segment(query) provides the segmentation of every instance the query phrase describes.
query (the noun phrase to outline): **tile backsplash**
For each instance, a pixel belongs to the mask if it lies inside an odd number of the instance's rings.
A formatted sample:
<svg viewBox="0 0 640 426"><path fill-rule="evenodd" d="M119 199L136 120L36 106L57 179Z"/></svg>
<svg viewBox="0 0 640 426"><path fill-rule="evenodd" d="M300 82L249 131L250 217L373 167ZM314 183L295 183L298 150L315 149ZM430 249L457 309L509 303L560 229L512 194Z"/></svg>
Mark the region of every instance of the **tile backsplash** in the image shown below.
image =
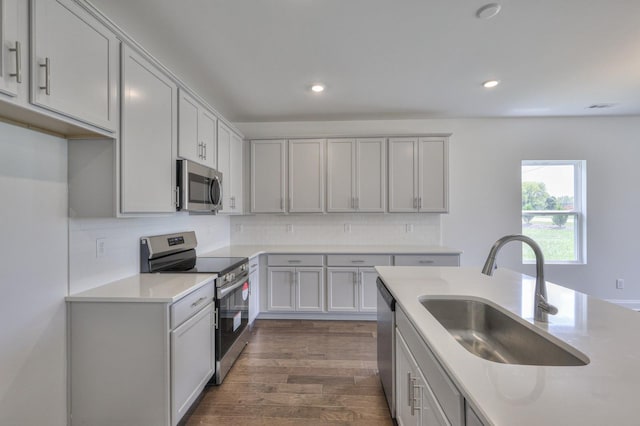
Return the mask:
<svg viewBox="0 0 640 426"><path fill-rule="evenodd" d="M270 215L234 216L231 220L231 243L235 245L272 244L303 245L382 245L386 244L441 245L440 214L393 214L371 213L367 214L335 213L314 215Z"/></svg>

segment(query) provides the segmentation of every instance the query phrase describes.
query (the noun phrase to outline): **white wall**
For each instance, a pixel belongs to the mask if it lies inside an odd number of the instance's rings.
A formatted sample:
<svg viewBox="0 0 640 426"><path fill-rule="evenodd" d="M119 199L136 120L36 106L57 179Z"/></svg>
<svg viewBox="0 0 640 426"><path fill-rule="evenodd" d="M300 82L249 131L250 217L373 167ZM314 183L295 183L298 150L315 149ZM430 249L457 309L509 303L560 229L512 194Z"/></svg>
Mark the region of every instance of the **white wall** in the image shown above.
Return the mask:
<svg viewBox="0 0 640 426"><path fill-rule="evenodd" d="M0 353L0 424L13 426L66 425L66 387L65 298L67 291L67 145L65 140L6 124L0 123L0 233L2 240L0 247Z"/></svg>
<svg viewBox="0 0 640 426"><path fill-rule="evenodd" d="M77 293L119 279L139 273L139 238L145 236L194 230L198 241L198 254L229 245L229 217L220 215L191 216L185 212L169 216L150 218L93 219L69 219L70 293ZM96 256L96 238L103 238L105 243L105 254L101 258Z"/></svg>
<svg viewBox="0 0 640 426"><path fill-rule="evenodd" d="M637 248L634 228L640 205L637 183L640 179L640 169L636 166L640 153L640 117L593 118L476 119L357 121L266 123L236 123L246 138L377 135L401 135L431 133L452 133L450 148L450 213L441 216L441 244L463 250L462 265L480 268L492 243L502 235L521 232L520 205L520 161L524 159L587 159L588 265L547 265L547 279L599 297L613 299L640 299L640 274L636 266ZM498 265L529 273L534 273L534 267L520 263L520 248L516 243L504 249L498 260ZM623 278L627 281L625 290L615 290L615 278ZM324 227L318 227L318 237L333 224L328 214ZM243 222L269 220L258 217L238 219ZM391 245L404 236L399 234L388 238ZM233 225L233 242L237 234ZM272 219L281 223L282 219Z"/></svg>

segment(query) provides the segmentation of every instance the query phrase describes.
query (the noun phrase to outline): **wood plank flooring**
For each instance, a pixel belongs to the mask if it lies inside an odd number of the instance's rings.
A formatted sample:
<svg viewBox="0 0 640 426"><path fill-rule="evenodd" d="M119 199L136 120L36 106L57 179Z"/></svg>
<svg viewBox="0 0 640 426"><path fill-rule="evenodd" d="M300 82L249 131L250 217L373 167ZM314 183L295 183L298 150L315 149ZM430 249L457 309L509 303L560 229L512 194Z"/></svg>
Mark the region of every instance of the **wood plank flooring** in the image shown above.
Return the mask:
<svg viewBox="0 0 640 426"><path fill-rule="evenodd" d="M313 321L291 320L257 320L248 345L227 376L221 386L206 388L200 401L184 423L189 426L198 425L303 425L307 426L326 425L393 425L378 376L376 354L376 321Z"/></svg>

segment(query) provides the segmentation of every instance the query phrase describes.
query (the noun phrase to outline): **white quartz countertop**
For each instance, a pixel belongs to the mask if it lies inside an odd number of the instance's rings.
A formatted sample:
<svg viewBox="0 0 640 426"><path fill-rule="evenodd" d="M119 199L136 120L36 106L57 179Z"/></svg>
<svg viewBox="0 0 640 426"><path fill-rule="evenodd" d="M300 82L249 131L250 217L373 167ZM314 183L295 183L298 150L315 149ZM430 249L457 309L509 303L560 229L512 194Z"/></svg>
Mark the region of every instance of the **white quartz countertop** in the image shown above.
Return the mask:
<svg viewBox="0 0 640 426"><path fill-rule="evenodd" d="M442 254L462 254L460 250L439 246L407 245L233 245L197 255L203 257L229 256L232 257L254 257L261 254L293 254L306 253L313 254L317 253L338 254Z"/></svg>
<svg viewBox="0 0 640 426"><path fill-rule="evenodd" d="M73 302L157 302L172 303L214 279L218 275L212 274L194 274L149 273L140 274L116 281L82 292L66 297L66 301Z"/></svg>
<svg viewBox="0 0 640 426"><path fill-rule="evenodd" d="M559 314L550 317L549 324L533 323L533 297L535 280L525 275L498 268L493 277L482 275L479 268L411 267L376 267L378 272L398 303L464 395L484 418L494 425L640 425L640 414L637 407L640 387L640 313L549 283L547 287L549 301L559 308ZM487 361L472 354L462 347L422 305L418 299L423 296L466 296L488 299L572 346L590 359L589 365L575 367L510 365Z"/></svg>

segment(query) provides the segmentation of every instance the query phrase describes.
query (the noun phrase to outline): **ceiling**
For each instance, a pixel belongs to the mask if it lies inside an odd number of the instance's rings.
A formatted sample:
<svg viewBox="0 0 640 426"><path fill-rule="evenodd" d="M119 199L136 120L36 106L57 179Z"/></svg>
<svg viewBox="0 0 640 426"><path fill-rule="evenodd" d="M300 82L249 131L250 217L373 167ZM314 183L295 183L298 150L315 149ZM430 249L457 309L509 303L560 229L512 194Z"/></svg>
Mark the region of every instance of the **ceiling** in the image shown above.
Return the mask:
<svg viewBox="0 0 640 426"><path fill-rule="evenodd" d="M475 18L476 10L491 0L89 0L224 115L235 122L270 121L482 117L640 115L640 0L501 0L502 11L490 20ZM327 85L324 93L315 95L308 89L317 81ZM498 79L501 85L491 90L482 87L483 80ZM587 108L594 104L614 104L609 108Z"/></svg>

